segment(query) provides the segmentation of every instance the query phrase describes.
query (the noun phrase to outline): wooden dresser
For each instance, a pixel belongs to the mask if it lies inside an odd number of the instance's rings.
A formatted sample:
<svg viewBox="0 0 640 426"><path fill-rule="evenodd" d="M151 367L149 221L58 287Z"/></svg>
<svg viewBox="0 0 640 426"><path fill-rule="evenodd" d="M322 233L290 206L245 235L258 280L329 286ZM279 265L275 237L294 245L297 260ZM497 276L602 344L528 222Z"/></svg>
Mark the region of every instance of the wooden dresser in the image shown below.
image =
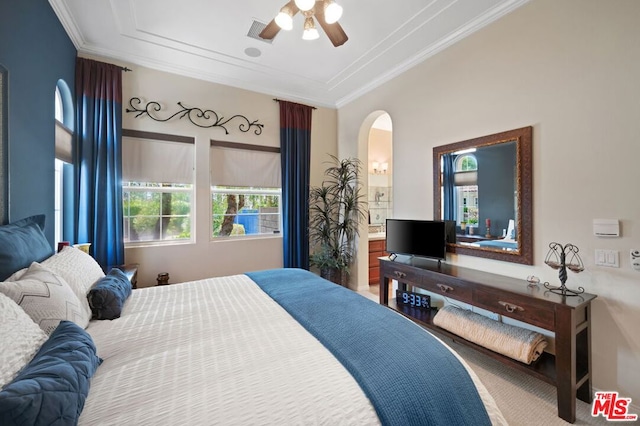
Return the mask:
<svg viewBox="0 0 640 426"><path fill-rule="evenodd" d="M597 296L586 293L577 296L563 296L551 292L542 286L527 286L527 281L447 264L438 265L436 261L418 258L391 261L387 258L380 258L380 303L396 310L416 322L486 354L510 366L556 386L558 416L572 424L576 418L576 398L591 404L592 399L591 380L591 320L590 303ZM397 280L401 288L406 290L408 286L418 288L494 312L513 319L555 332L555 355L546 352L534 363L528 365L512 359L475 344L436 326L431 322L436 311L423 311L403 305L398 306L393 297L389 298L389 280Z"/></svg>
<svg viewBox="0 0 640 426"><path fill-rule="evenodd" d="M385 247L385 239L376 239L374 240L369 240L369 285L378 285L380 281L380 267L379 258L388 254L384 251Z"/></svg>

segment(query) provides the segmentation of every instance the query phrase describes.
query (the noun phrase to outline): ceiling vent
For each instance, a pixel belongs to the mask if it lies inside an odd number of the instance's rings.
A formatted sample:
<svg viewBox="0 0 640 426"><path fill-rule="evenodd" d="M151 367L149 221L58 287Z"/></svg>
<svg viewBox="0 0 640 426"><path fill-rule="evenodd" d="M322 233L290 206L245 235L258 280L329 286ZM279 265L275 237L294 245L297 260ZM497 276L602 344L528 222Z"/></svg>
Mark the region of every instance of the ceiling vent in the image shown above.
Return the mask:
<svg viewBox="0 0 640 426"><path fill-rule="evenodd" d="M259 35L267 25L267 24L254 20L247 34L248 37L264 42L270 44L273 42L273 39L269 39L271 40L261 38Z"/></svg>

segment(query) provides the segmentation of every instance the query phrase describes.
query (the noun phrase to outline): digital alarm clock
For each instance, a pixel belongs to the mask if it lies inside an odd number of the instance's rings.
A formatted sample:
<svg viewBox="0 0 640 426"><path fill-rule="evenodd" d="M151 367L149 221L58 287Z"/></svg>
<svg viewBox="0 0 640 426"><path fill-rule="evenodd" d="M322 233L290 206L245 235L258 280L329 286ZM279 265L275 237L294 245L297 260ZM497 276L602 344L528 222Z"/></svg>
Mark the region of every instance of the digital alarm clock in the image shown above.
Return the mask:
<svg viewBox="0 0 640 426"><path fill-rule="evenodd" d="M430 296L423 294L398 289L396 292L396 301L398 305L403 305L425 310L431 310Z"/></svg>

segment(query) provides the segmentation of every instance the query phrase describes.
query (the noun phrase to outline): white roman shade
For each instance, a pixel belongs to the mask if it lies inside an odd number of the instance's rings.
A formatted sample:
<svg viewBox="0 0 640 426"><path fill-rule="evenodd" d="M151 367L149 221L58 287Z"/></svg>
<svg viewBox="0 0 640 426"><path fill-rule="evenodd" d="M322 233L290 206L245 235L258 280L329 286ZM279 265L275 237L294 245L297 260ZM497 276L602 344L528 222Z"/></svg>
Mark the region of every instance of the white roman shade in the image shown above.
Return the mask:
<svg viewBox="0 0 640 426"><path fill-rule="evenodd" d="M458 186L477 185L477 171L473 171L455 172L454 175L454 186Z"/></svg>
<svg viewBox="0 0 640 426"><path fill-rule="evenodd" d="M212 145L210 149L210 163L211 185L216 186L228 186L274 188L281 188L281 177L280 154L278 148L273 148L241 144L234 144L238 147L230 147L228 143L212 141Z"/></svg>
<svg viewBox="0 0 640 426"><path fill-rule="evenodd" d="M194 143L149 139L123 136L122 141L122 181L141 182L169 183L176 184L192 184L194 173Z"/></svg>
<svg viewBox="0 0 640 426"><path fill-rule="evenodd" d="M72 150L72 132L68 129L61 123L57 120L55 120L55 158L59 160L63 161L67 163L73 163Z"/></svg>

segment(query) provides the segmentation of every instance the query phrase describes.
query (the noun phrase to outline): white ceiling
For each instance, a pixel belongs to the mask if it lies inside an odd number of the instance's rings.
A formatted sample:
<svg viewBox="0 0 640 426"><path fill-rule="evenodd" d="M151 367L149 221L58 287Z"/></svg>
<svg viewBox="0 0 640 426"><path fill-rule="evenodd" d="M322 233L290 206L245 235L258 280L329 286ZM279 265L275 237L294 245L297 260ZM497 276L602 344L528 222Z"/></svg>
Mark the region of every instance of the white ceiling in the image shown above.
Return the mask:
<svg viewBox="0 0 640 426"><path fill-rule="evenodd" d="M267 24L288 0L48 0L80 53L104 57L209 81L260 92L290 100L319 106L338 107L356 98L523 4L529 0L337 0L344 10L340 23L350 39L342 47L334 48L319 26L320 38L314 41L301 40L303 18L299 12L295 17L293 31L280 31L271 44L247 36L254 20ZM262 53L257 57L251 57L244 52L248 49Z"/></svg>

